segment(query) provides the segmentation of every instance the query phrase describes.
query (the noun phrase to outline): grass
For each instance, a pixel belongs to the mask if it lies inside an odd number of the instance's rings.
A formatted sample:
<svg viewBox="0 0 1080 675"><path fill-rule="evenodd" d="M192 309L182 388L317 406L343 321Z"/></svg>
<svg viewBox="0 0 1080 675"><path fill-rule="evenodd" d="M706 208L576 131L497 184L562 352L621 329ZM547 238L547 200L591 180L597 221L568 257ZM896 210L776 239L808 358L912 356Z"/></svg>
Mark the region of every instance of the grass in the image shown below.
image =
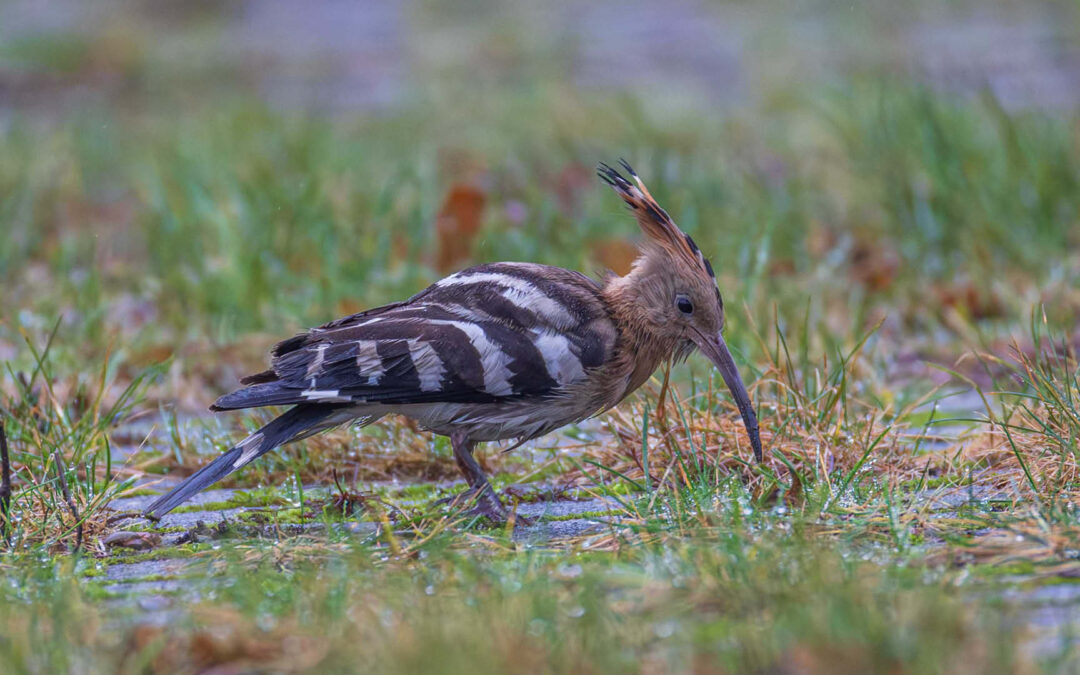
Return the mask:
<svg viewBox="0 0 1080 675"><path fill-rule="evenodd" d="M0 414L11 449L15 487L0 576L0 671L198 672L203 669L369 671L919 672L1066 671L1078 662L1070 641L1032 653L1026 615L1004 592L1069 583L1077 575L1080 403L1076 342L1080 137L1076 111L1008 110L990 95L965 96L869 71L844 87L790 87L722 115L658 106L644 96L583 91L550 74L458 85L461 76L443 72L392 113L323 116L273 109L243 94L188 101L181 92L206 76L197 58L169 70L153 49L119 27L108 39L6 44L0 59L78 80L88 59L130 85L119 99L48 119L15 112L0 125ZM740 421L718 377L698 358L658 374L642 393L594 423L568 431L559 450L504 454L488 447L481 458L499 486L522 482L608 500L619 525L563 541L526 543L431 504L457 475L447 445L400 420L326 434L271 454L230 479L245 492L213 507L284 506L240 518L231 532L209 532L197 546L122 555L100 546L112 497L147 494L134 478L187 474L268 418L269 412L203 417L208 402L259 368L272 341L345 313L408 296L441 276L451 243L435 227L440 217L459 221L465 263L526 259L584 270L624 265L635 225L591 174L597 160L633 163L659 200L710 255L728 308L728 335L759 411L767 461L753 465ZM181 556L193 566L166 628L144 623L106 579L110 565ZM484 214L474 223L452 196L478 193ZM375 523L357 535L337 526L353 518Z"/></svg>
<svg viewBox="0 0 1080 675"><path fill-rule="evenodd" d="M1005 436L1032 489L1050 499L1071 499L1072 491L1078 485L1077 464L1080 453L1080 368L1074 344L1068 339L1055 339L1052 335L1044 337L1047 321L1044 315L1033 315L1031 326L1032 339L1030 349L1014 344L1015 359L1011 363L995 358L995 363L1004 365L1009 375L1021 385L1021 391L995 392L1000 396L1012 401L997 418L991 417ZM1034 467L1022 458L1025 454L1033 455ZM1015 431L1028 453L1022 452L1014 435Z"/></svg>
<svg viewBox="0 0 1080 675"><path fill-rule="evenodd" d="M87 527L93 536L105 526L101 514L106 504L133 484L124 467L114 467L111 434L115 428L129 420L142 402L143 390L154 374L150 370L117 387L110 373L112 363L106 362L92 378L76 376L58 379L52 369L49 353L53 345L51 338L40 350L28 339L26 343L36 365L29 374L9 368L6 376L16 385L17 395L0 410L0 418L10 450L13 492L1 525L6 548L17 550L42 546L52 550L81 549Z"/></svg>
<svg viewBox="0 0 1080 675"><path fill-rule="evenodd" d="M817 673L840 665L855 670L909 669L919 672L984 672L1018 660L1008 614L987 599L971 604L968 586L989 587L946 567L923 565L915 557L821 533L815 519L744 510L749 494L730 480L722 487L731 500L717 510L667 519L652 517L629 530L558 548L522 549L497 534L467 539L447 533L420 541L399 540L396 556L385 538L370 543L319 541L284 546L256 540L195 557L193 570L205 579L204 601L186 607L170 627L109 631L92 619L101 611L79 599L83 594L62 567L22 574L19 595L33 598L32 612L2 616L10 643L32 645L44 668L66 670L74 665L71 650L90 659L79 664L94 670L130 667L133 660L151 662L157 671L210 666L291 670L303 667L388 672L435 668L443 672L478 672L637 669L682 670L696 665L710 669L755 670L789 666ZM7 650L8 666L18 669L33 660ZM10 596L0 607L12 609L20 604Z"/></svg>
<svg viewBox="0 0 1080 675"><path fill-rule="evenodd" d="M793 355L808 338L778 330L774 340L758 343L766 351L753 395L771 410L765 427L772 460L761 467L748 463L738 419L709 381L686 397L675 383L648 397L656 409L624 407L607 421L618 443L594 445L581 461L570 455L560 477L621 502L619 528L535 548L440 514L409 508L411 518L359 538L336 532L264 540L248 529L188 553L192 586L176 595L181 613L166 630L142 624L106 631L100 622L109 615L93 603L101 588L77 586L84 558L70 558L39 573L15 557L4 570L17 583L0 602L0 619L9 629L8 670L37 666L66 671L78 667L167 671L215 666L246 669L475 672L597 670L738 670L980 672L1029 668L1021 610L998 599L1002 589L1061 582L1076 574L1077 513L1062 496L1073 488L1069 472L1037 471L1042 481L1057 477L1052 493L1024 492L1022 501L973 499L947 510L915 495L928 488L928 472L961 495L983 461L1022 489L1020 461L1033 468L1068 460L1070 447L1048 445L1044 436L1069 418L1075 361L1057 351L1019 359L1013 369L1027 374L1027 425L1011 424L1012 446L993 428L980 433L971 450L927 443L925 423L909 430L909 411L934 396L930 392L900 409L886 406L861 374L875 360L872 332L858 338L836 358L816 364ZM317 501L268 517L280 526L329 517ZM1042 655L1042 666L1068 668L1075 655L1065 648ZM115 556L105 564L172 558L170 550ZM646 492L641 449L646 448L652 470ZM270 491L242 499L260 504L275 497ZM203 600L189 605L184 599L198 588Z"/></svg>
<svg viewBox="0 0 1080 675"><path fill-rule="evenodd" d="M752 308L758 324L770 324L775 303L786 320L816 319L840 303L856 310L831 333L843 337L877 320L871 309L895 301L906 324L917 327L940 323L944 314L1014 316L1030 309L1023 299L1001 285L1022 278L1022 289L1069 274L1068 261L1054 254L1071 245L1069 215L1078 209L1069 121L1001 113L992 100L954 101L920 88L865 84L842 103L827 94L765 110L761 129L732 122L725 128L705 119L679 125L684 141L675 144L616 102L577 105L597 121L583 129L559 128L564 99L540 99L527 118L548 123L507 130L526 101L495 111L480 111L466 128L486 129L485 143L460 148L444 125L418 111L411 153L400 153L409 132L398 118L345 122L292 118L245 105L124 126L88 117L47 133L18 120L5 133L0 182L9 194L0 277L18 279L27 261L39 261L55 292L14 299L25 315L5 330L68 311L81 317L72 327L101 345L121 318L146 360L177 333L221 343L255 331L297 327L413 292L437 277L432 222L448 185L489 175L487 219L472 248L473 259L525 259L590 270L609 239L633 237L633 225L589 175L597 157L625 153L689 232L708 244L725 293ZM508 148L536 148L548 137L589 140L504 160ZM1036 172L998 152L1009 141L1039 160ZM731 322L737 346L745 347L749 334L742 322ZM505 214L509 205L524 210L527 225L519 225ZM564 204L553 190L561 180L573 198ZM1073 305L1050 303L1060 321ZM707 156L694 149L704 146L730 148ZM771 176L759 164L770 157L777 163ZM44 142L52 145L46 159L37 150ZM418 110L445 108L432 100ZM886 170L867 170L876 161Z"/></svg>

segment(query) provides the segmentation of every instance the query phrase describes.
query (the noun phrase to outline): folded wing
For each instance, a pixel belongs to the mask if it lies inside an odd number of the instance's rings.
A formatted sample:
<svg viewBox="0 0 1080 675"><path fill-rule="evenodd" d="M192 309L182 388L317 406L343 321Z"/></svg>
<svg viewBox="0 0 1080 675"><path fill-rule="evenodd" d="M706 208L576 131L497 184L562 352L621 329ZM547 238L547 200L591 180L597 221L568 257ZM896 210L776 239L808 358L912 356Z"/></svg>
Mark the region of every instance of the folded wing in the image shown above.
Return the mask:
<svg viewBox="0 0 1080 675"><path fill-rule="evenodd" d="M251 385L220 398L212 408L217 410L304 403L352 404L473 403L556 396L584 380L589 369L603 364L612 352L617 333L599 297L597 284L586 276L540 265L501 263L472 268L448 277L405 302L382 307L327 324L281 343L273 350L272 369L244 380Z"/></svg>

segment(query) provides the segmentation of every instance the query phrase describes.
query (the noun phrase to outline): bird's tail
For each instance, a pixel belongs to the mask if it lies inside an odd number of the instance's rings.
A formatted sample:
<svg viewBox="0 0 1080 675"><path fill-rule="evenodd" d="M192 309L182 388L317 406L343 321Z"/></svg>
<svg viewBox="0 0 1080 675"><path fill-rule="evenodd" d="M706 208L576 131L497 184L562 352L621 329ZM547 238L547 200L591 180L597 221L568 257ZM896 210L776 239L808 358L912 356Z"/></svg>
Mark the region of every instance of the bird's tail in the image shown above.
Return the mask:
<svg viewBox="0 0 1080 675"><path fill-rule="evenodd" d="M334 418L338 407L326 405L298 405L276 418L188 478L148 506L143 512L145 517L156 520L181 504L197 493L269 451L288 442L300 439L340 423Z"/></svg>

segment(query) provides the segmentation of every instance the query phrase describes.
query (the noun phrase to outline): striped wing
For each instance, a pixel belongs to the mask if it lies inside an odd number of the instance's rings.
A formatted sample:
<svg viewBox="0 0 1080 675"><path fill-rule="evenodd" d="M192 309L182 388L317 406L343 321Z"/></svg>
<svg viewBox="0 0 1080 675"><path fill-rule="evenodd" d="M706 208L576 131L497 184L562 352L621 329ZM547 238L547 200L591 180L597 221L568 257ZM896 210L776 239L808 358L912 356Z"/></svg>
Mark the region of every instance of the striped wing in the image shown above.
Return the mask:
<svg viewBox="0 0 1080 675"><path fill-rule="evenodd" d="M555 396L585 379L589 370L606 362L614 347L616 331L594 281L578 273L547 266L518 263L499 263L470 268L442 280L408 300L341 319L280 343L273 350L272 369L244 380L250 386L218 399L215 410L309 402L405 404L412 403L476 403Z"/></svg>

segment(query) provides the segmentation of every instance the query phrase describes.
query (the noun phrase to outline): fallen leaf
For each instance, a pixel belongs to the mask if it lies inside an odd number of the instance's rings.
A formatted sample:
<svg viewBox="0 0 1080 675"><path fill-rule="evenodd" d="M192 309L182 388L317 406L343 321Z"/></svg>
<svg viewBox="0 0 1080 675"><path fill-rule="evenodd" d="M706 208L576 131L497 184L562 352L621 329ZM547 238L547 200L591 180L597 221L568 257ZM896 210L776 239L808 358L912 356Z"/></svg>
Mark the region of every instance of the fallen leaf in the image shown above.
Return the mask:
<svg viewBox="0 0 1080 675"><path fill-rule="evenodd" d="M789 258L779 258L771 261L769 265L769 274L774 277L779 276L793 276L796 272L795 262Z"/></svg>
<svg viewBox="0 0 1080 675"><path fill-rule="evenodd" d="M805 492L802 480L797 472L791 471L790 474L792 481L790 488L785 496L785 500L790 509L801 509L805 503Z"/></svg>
<svg viewBox="0 0 1080 675"><path fill-rule="evenodd" d="M160 535L150 532L117 531L112 533L105 537L102 541L106 546L111 547L129 548L135 550L148 550L160 545L161 541Z"/></svg>
<svg viewBox="0 0 1080 675"><path fill-rule="evenodd" d="M603 267L621 275L627 274L630 270L633 262L639 255L638 249L631 243L624 239L608 238L591 243L592 257L598 261Z"/></svg>
<svg viewBox="0 0 1080 675"><path fill-rule="evenodd" d="M469 258L473 242L481 227L486 198L485 194L475 186L461 183L451 187L437 216L435 226L437 238L436 269L443 274L450 272L462 262Z"/></svg>
<svg viewBox="0 0 1080 675"><path fill-rule="evenodd" d="M894 249L878 241L864 239L856 242L850 253L849 263L853 280L873 291L882 291L892 286L899 268L899 259Z"/></svg>
<svg viewBox="0 0 1080 675"><path fill-rule="evenodd" d="M815 259L819 259L825 257L837 244L837 236L835 231L827 225L816 222L810 226L806 236L806 248L811 257Z"/></svg>
<svg viewBox="0 0 1080 675"><path fill-rule="evenodd" d="M935 285L934 290L939 302L942 306L956 309L965 316L975 320L1001 317L1004 313L1004 305L992 289L976 287L972 282L964 282L949 285L943 284Z"/></svg>

